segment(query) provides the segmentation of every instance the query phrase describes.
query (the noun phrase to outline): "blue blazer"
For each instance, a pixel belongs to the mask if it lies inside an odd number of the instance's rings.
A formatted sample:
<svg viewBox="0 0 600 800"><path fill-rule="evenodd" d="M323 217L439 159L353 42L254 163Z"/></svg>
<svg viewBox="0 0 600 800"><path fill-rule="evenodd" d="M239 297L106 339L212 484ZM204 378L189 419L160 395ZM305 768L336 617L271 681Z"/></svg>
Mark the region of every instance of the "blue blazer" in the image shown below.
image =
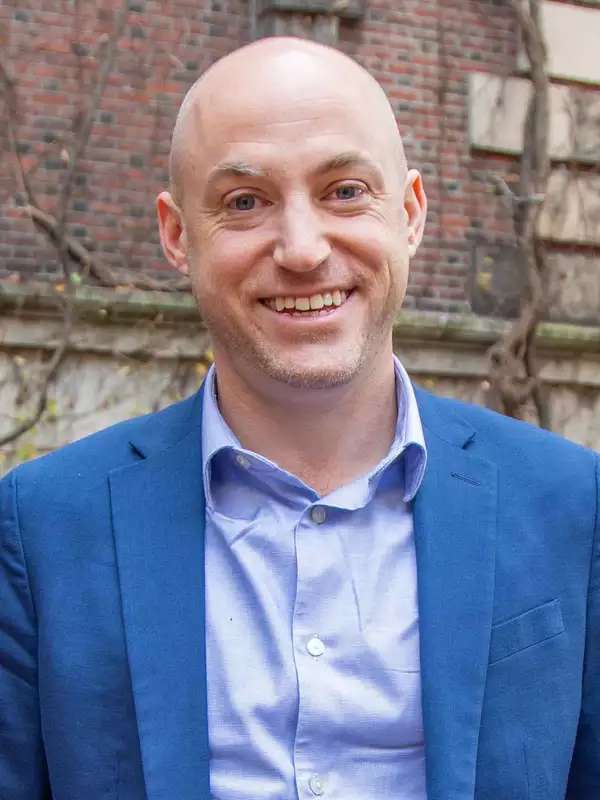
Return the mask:
<svg viewBox="0 0 600 800"><path fill-rule="evenodd" d="M201 421L202 393L153 415L125 422L16 469L0 483L0 800L209 800L209 764L205 662L203 534L205 513L201 472ZM557 437L476 407L417 392L429 455L427 472L413 506L418 570L422 675L428 800L600 800L600 545L598 539L596 455Z"/></svg>

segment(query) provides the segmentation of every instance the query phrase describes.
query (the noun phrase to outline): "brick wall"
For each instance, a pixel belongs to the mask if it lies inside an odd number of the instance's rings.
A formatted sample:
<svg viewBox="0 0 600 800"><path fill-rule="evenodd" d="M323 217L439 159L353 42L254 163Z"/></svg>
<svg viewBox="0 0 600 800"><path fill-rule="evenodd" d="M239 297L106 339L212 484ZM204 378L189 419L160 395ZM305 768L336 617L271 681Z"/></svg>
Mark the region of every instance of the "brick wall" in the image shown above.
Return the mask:
<svg viewBox="0 0 600 800"><path fill-rule="evenodd" d="M423 2L408 0L404 2L370 2L364 23L341 31L341 47L367 67L383 85L393 105L405 143L409 162L422 172L430 206L425 244L413 265L407 304L426 309L462 310L468 302L468 289L473 242L483 235L509 236L511 231L509 215L496 201L479 163L470 155L467 128L467 73L473 69L505 73L512 69L516 55L516 25L507 3L488 0ZM503 173L511 164L501 163Z"/></svg>
<svg viewBox="0 0 600 800"><path fill-rule="evenodd" d="M368 0L362 20L339 20L336 45L367 67L383 85L393 105L411 164L422 171L431 207L425 242L413 266L406 306L424 309L467 310L471 303L474 250L483 243L496 245L512 241L511 213L487 179L490 171L508 178L518 168L515 156L473 154L469 144L467 75L474 70L506 76L515 72L518 45L515 22L505 0ZM255 27L251 3L240 0L131 0L126 29L75 185L69 217L70 231L108 265L144 270L165 268L158 243L153 204L155 195L165 185L170 132L180 100L192 81L213 61L251 38ZM98 63L96 56L114 21L115 2L32 0L25 9L18 0L6 0L0 8L0 54L16 80L20 150L40 206L52 213L58 186L65 171L74 131L90 93ZM18 208L23 196L16 192L7 140L3 139L0 177L0 276L56 275L54 251Z"/></svg>

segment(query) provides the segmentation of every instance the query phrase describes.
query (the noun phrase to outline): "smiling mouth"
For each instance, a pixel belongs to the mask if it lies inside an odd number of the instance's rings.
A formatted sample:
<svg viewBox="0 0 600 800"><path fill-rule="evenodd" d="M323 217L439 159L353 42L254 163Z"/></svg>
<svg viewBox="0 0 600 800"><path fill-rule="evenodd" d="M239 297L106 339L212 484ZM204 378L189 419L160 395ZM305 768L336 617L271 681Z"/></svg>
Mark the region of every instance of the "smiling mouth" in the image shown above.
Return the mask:
<svg viewBox="0 0 600 800"><path fill-rule="evenodd" d="M345 304L354 290L337 290L306 296L297 297L289 296L280 296L261 300L262 303L276 313L292 316L301 316L312 317L332 313Z"/></svg>

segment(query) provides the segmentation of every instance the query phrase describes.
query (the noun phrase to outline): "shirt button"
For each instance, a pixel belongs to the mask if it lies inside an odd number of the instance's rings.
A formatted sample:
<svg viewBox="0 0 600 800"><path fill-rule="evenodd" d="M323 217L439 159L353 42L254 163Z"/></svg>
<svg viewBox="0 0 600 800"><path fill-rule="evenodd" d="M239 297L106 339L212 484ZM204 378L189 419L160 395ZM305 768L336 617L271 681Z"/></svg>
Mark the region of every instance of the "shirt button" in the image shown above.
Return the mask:
<svg viewBox="0 0 600 800"><path fill-rule="evenodd" d="M236 457L236 461L239 466L246 469L250 466L250 462L249 460L245 455L241 454L237 454Z"/></svg>
<svg viewBox="0 0 600 800"><path fill-rule="evenodd" d="M321 656L325 651L325 646L322 640L317 636L313 636L307 643L306 648L309 654L315 657Z"/></svg>
<svg viewBox="0 0 600 800"><path fill-rule="evenodd" d="M315 796L319 796L323 795L325 790L323 780L318 774L315 774L310 777L308 782L310 790Z"/></svg>
<svg viewBox="0 0 600 800"><path fill-rule="evenodd" d="M318 524L322 524L326 519L326 511L323 507L319 506L314 506L311 510L310 514L312 521Z"/></svg>

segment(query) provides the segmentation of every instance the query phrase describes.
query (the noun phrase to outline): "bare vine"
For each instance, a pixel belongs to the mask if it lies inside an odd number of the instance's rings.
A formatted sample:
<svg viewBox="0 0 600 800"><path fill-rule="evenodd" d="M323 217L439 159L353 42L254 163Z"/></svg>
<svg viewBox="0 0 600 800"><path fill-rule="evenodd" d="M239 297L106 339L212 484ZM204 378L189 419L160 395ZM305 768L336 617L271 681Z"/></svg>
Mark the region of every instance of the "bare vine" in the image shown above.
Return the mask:
<svg viewBox="0 0 600 800"><path fill-rule="evenodd" d="M189 279L182 277L173 277L168 274L164 279L147 275L133 275L130 269L114 269L94 258L93 254L78 240L68 235L53 216L36 206L25 206L24 211L57 248L62 241L67 256L80 265L84 278L91 275L100 281L103 286L114 287L126 285L145 290L161 290L168 291L187 290L189 286Z"/></svg>
<svg viewBox="0 0 600 800"><path fill-rule="evenodd" d="M537 232L550 174L550 162L548 151L549 105L550 83L546 68L546 49L541 23L541 0L511 0L530 66L532 89L526 116L518 193L514 192L500 177L494 176L493 180L499 193L505 196L511 204L517 246L526 274L526 288L521 298L519 314L505 336L491 347L488 354L490 363L489 376L495 407L504 413L517 418L523 417L528 407L533 405L539 424L549 428L549 415L547 397L540 380L535 338L538 325L546 306L546 262L544 245Z"/></svg>
<svg viewBox="0 0 600 800"><path fill-rule="evenodd" d="M68 246L65 239L67 219L75 176L81 159L89 142L95 118L105 91L108 78L113 68L118 44L124 30L127 19L128 9L128 3L124 1L117 12L114 28L105 45L105 50L87 108L82 119L72 152L68 154L68 168L60 190L57 206L58 214L54 241L65 276L70 276L70 264L68 256Z"/></svg>
<svg viewBox="0 0 600 800"><path fill-rule="evenodd" d="M10 443L35 426L47 409L50 386L70 346L74 317L73 293L76 284L71 266L71 258L85 264L91 273L94 264L90 254L66 233L70 202L75 175L91 136L94 120L102 99L110 73L113 67L119 40L122 36L127 19L128 1L124 0L117 13L113 30L106 40L103 55L86 110L76 136L72 152L68 154L68 168L60 189L57 205L58 215L57 220L39 208L34 192L21 159L17 129L18 105L16 83L4 61L0 58L0 81L5 99L8 143L19 188L26 198L25 211L36 225L46 234L56 250L60 265L66 278L65 292L62 298L62 325L61 336L40 378L33 410L28 416L0 438L0 446Z"/></svg>

